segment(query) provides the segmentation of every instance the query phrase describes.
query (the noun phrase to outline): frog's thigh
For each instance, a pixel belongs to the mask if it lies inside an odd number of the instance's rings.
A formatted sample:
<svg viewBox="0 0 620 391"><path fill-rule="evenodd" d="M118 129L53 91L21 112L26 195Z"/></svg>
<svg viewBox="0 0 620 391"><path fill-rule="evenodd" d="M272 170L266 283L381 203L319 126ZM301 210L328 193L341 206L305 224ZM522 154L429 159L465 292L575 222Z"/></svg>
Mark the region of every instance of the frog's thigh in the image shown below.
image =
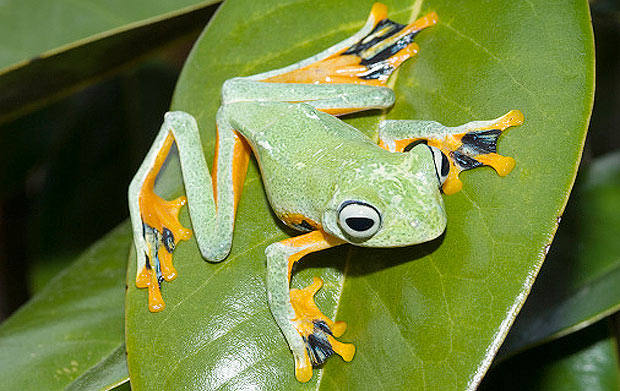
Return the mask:
<svg viewBox="0 0 620 391"><path fill-rule="evenodd" d="M211 262L218 262L224 259L230 251L236 210L241 194L249 160L250 150L245 140L233 129L225 112L223 105L217 113L217 133L212 174L209 177L199 137L186 140L196 145L201 154L184 155L184 150L179 149L183 171L187 162L188 175L184 174L184 179L188 201L188 205L197 243L203 257ZM203 159L199 164L194 163L198 159ZM188 147L187 153L191 152Z"/></svg>
<svg viewBox="0 0 620 391"><path fill-rule="evenodd" d="M269 83L242 78L234 78L226 81L222 89L223 101L228 103L253 101L258 103L265 102L288 102L295 103L304 102L320 110L333 115L341 115L369 109L384 109L394 105L394 93L390 88L356 84L303 84Z"/></svg>
<svg viewBox="0 0 620 391"><path fill-rule="evenodd" d="M381 122L379 128L379 145L383 148L395 152L403 152L410 144L420 141L424 141L430 146L438 148L448 159L450 166L448 177L443 185L443 189L446 194L451 194L461 190L462 184L458 176L460 172L485 165L493 167L499 175L505 176L515 167L514 158L497 155L497 142L499 137L507 128L523 124L523 114L517 110L513 110L496 119L487 121L475 121L456 127L447 127L433 121L395 120L389 120Z"/></svg>
<svg viewBox="0 0 620 391"><path fill-rule="evenodd" d="M313 295L320 289L322 282L319 278L315 277L313 284L301 290L294 289L289 291L290 278L293 265L307 254L342 244L342 240L330 236L322 231L318 230L271 245L266 249L268 271L267 280L269 301L271 310L287 341L295 359L295 371L298 381L307 382L312 377L312 366L320 365L334 352L340 355L347 361L351 360L355 351L354 345L344 344L336 340L345 330L346 326L345 322L334 322L321 313L314 301Z"/></svg>

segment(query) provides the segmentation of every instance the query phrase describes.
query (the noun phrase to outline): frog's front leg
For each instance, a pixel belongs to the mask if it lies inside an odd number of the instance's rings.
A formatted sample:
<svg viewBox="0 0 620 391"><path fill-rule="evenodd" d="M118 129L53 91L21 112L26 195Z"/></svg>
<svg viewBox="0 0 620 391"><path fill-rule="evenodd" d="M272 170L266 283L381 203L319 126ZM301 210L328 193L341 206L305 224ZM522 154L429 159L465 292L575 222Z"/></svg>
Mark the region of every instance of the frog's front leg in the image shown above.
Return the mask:
<svg viewBox="0 0 620 391"><path fill-rule="evenodd" d="M320 365L333 353L337 353L346 361L351 361L355 352L355 347L351 344L344 344L335 339L344 333L347 325L343 322L334 322L320 312L314 301L314 295L322 285L322 280L316 276L310 286L300 290L296 289L289 290L291 273L293 265L307 254L346 243L319 230L271 244L266 250L267 260L267 275L268 297L271 310L289 345L295 360L295 370L296 378L302 382L307 382L312 376L312 367Z"/></svg>
<svg viewBox="0 0 620 391"><path fill-rule="evenodd" d="M401 152L406 150L408 146L418 141L425 141L431 147L438 168L438 172L444 193L452 194L461 190L462 184L458 176L460 172L485 165L493 167L500 176L505 176L514 168L515 162L513 158L497 154L497 142L499 137L507 128L523 124L523 114L518 110L513 110L496 119L487 121L475 121L456 127L447 127L437 122L431 121L403 120L389 120L381 122L379 129L380 147L395 152Z"/></svg>
<svg viewBox="0 0 620 391"><path fill-rule="evenodd" d="M173 143L177 144L189 210L198 245L204 258L214 262L220 261L228 255L231 245L235 211L239 198L249 158L249 149L239 135L228 125L228 121L218 112L218 132L213 179L210 175L202 149L198 128L195 119L189 114L182 112L171 112L166 114L164 122L152 146L129 188L129 204L138 264L136 282L138 288L148 288L149 310L153 312L162 311L165 307L161 292L162 281L170 281L178 275L172 264L172 254L179 241L189 239L192 233L180 224L178 217L180 209L187 202L184 196L172 201L166 201L154 192L155 181Z"/></svg>

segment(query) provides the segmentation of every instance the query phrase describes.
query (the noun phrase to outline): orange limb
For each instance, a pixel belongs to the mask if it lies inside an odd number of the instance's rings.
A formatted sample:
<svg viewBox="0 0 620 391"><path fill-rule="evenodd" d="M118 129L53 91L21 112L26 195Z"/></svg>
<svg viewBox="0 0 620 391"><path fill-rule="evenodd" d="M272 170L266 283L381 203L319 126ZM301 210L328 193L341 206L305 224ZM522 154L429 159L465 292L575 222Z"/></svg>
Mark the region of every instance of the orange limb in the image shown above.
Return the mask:
<svg viewBox="0 0 620 391"><path fill-rule="evenodd" d="M484 130L498 129L502 131L510 127L518 126L524 123L524 116L520 110L512 110L508 112L508 113L501 117L494 123L488 126L477 129L475 129L479 131Z"/></svg>
<svg viewBox="0 0 620 391"><path fill-rule="evenodd" d="M139 202L142 219L144 223L162 233L164 227L169 229L174 235L176 245L179 240L188 240L191 236L191 230L185 229L178 220L178 215L182 206L186 204L186 198L183 196L171 201L166 201L154 192L154 187L156 178L168 154L174 140L173 134L169 134L166 139L165 142L157 156L153 167L147 176L141 189L139 196Z"/></svg>
<svg viewBox="0 0 620 391"><path fill-rule="evenodd" d="M301 250L291 255L288 260L288 277L290 283L290 279L293 265L304 256L310 253L334 247L346 243L342 240L332 236L321 230L317 230L281 241L280 243L288 247L297 248L301 248Z"/></svg>
<svg viewBox="0 0 620 391"><path fill-rule="evenodd" d="M488 153L486 154L481 154L476 156L475 159L485 165L490 166L501 176L505 176L509 174L516 165L514 158L502 156L496 153ZM503 132L507 128L521 125L524 121L524 117L521 111L517 110L512 110L500 118L494 123L486 127L476 129L476 131L480 131L497 129Z"/></svg>
<svg viewBox="0 0 620 391"><path fill-rule="evenodd" d="M157 278L155 271L152 268L144 267L138 276L136 280L136 286L139 288L148 288L148 307L150 312L159 312L165 310L165 303L163 300L160 287Z"/></svg>
<svg viewBox="0 0 620 391"><path fill-rule="evenodd" d="M334 322L323 314L318 308L314 300L314 296L322 286L323 282L321 278L314 276L312 284L305 288L301 289L291 289L290 294L291 302L296 314L294 321L299 323L298 330L303 335L309 335L314 331L308 327L312 325L304 321L308 319L318 319L324 321L329 327L332 333L333 337L337 338L343 335L348 325L343 321ZM342 356L345 361L351 361L355 351L354 345L350 344L344 344L332 338L337 343L332 345L335 352Z"/></svg>
<svg viewBox="0 0 620 391"><path fill-rule="evenodd" d="M289 213L285 214L279 216L280 219L286 224L296 229L303 230L318 230L322 229L322 225L308 218L301 214Z"/></svg>

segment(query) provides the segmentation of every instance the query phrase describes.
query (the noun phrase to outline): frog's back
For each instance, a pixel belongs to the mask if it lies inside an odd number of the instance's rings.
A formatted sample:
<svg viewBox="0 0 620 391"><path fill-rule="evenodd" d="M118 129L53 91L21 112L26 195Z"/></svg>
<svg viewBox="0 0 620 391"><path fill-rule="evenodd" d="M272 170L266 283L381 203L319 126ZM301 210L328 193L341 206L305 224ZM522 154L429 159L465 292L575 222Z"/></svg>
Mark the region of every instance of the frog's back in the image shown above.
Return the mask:
<svg viewBox="0 0 620 391"><path fill-rule="evenodd" d="M319 218L318 214L333 192L334 182L340 180L345 172L357 170L362 162L389 160L391 153L382 149L366 136L355 128L332 116L318 111L309 105L271 102L240 102L227 105L227 114L232 126L246 138L252 147L260 166L264 183L273 208L278 215L286 213L300 213L309 218Z"/></svg>
<svg viewBox="0 0 620 391"><path fill-rule="evenodd" d="M337 144L344 141L364 145L375 145L372 141L356 129L346 124L334 117L316 110L311 105L300 103L294 104L282 102L238 102L227 105L228 111L233 127L242 133L245 138L255 147L268 141L273 145L294 147L301 144L304 150L323 147L332 142Z"/></svg>
<svg viewBox="0 0 620 391"><path fill-rule="evenodd" d="M304 165L308 167L320 165L328 169L340 167L347 159L358 160L362 155L371 158L377 154L382 155L386 153L370 139L358 130L335 117L319 111L307 104L295 104L275 102L241 102L229 105L229 116L232 126L248 140L264 169L269 165L277 163L280 172L287 171L286 166Z"/></svg>

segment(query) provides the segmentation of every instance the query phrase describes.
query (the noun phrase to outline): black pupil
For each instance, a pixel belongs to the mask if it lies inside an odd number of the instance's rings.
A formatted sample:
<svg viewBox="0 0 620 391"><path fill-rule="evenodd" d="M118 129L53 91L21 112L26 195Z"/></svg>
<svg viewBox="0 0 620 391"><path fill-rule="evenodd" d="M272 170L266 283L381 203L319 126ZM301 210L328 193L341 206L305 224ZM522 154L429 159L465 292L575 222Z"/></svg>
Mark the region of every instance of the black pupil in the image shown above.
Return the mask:
<svg viewBox="0 0 620 391"><path fill-rule="evenodd" d="M369 229L374 225L374 221L372 219L364 217L350 217L346 219L346 224L352 229L359 232L367 231Z"/></svg>

